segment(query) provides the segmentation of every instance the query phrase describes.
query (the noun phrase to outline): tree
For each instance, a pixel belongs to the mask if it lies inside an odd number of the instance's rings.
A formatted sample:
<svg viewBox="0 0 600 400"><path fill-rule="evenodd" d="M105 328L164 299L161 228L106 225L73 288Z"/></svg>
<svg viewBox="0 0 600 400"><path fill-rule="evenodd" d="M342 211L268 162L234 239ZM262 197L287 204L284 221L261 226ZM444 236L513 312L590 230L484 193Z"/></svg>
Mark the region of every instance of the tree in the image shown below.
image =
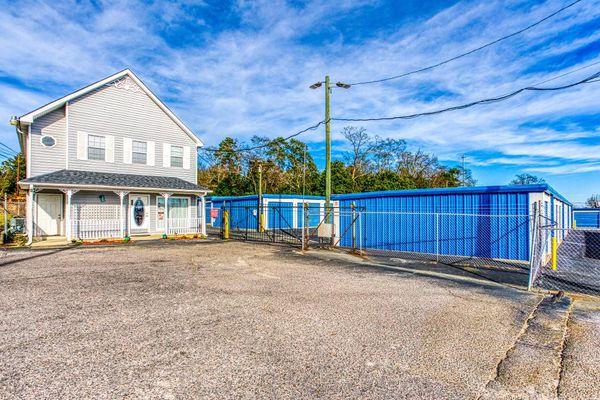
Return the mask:
<svg viewBox="0 0 600 400"><path fill-rule="evenodd" d="M18 179L25 179L25 164L24 159L21 153L18 153L17 155L2 162L0 166L0 193L3 197L4 194L11 195L17 191L17 183ZM20 169L18 174L18 169Z"/></svg>
<svg viewBox="0 0 600 400"><path fill-rule="evenodd" d="M526 173L522 173L524 174L517 174L510 184L513 185L521 185L540 184L546 182L542 178Z"/></svg>
<svg viewBox="0 0 600 400"><path fill-rule="evenodd" d="M586 206L590 208L600 208L600 194L596 194L591 196L586 200Z"/></svg>

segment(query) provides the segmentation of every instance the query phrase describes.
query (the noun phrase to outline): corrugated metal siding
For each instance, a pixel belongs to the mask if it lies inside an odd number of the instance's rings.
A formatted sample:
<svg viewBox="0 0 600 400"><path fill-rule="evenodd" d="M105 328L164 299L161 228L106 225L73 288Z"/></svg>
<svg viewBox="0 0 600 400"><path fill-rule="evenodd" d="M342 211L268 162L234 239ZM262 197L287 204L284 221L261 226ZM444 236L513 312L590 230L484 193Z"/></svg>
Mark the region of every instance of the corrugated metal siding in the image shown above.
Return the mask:
<svg viewBox="0 0 600 400"><path fill-rule="evenodd" d="M196 184L196 149L194 141L143 92L134 92L130 90L116 88L110 84L89 93L73 101L69 106L69 168L77 170L89 170L118 173L126 173L178 177ZM93 134L107 134L115 136L115 158L114 163L77 159L77 131L81 131ZM132 164L124 164L123 159L123 137L141 140L155 141L155 166ZM190 146L190 169L163 167L163 143L168 143L179 146Z"/></svg>
<svg viewBox="0 0 600 400"><path fill-rule="evenodd" d="M529 202L527 193L491 193L481 194L422 195L414 196L380 197L351 199L347 196L339 200L342 213L340 220L340 232L346 231L352 218L349 209L353 202L357 208L366 211L361 220L363 244L365 248L425 253L439 253L445 255L467 256L519 260L527 260L529 252L529 221L528 214ZM341 246L350 246L352 241L349 234L341 239Z"/></svg>
<svg viewBox="0 0 600 400"><path fill-rule="evenodd" d="M320 202L306 202L308 205L308 227L315 228L319 225L324 216L322 215L323 211ZM297 209L297 227L301 228L303 223L304 215L304 209L300 203Z"/></svg>
<svg viewBox="0 0 600 400"><path fill-rule="evenodd" d="M28 160L30 171L30 177L60 170L66 168L66 121L64 108L56 110L37 119L32 126L30 139L31 141L31 156ZM49 135L55 138L55 145L52 147L47 147L41 144L41 139L42 135Z"/></svg>
<svg viewBox="0 0 600 400"><path fill-rule="evenodd" d="M232 200L212 201L212 208L220 210L224 208L228 210L230 214L230 227L240 229L244 229L247 227L249 229L258 227L256 217L252 218L250 217L255 215L252 210L257 210L258 206L258 196L251 198L234 199ZM213 223L213 227L221 227L221 213L218 219L216 218ZM206 215L210 215L210 210L208 210Z"/></svg>
<svg viewBox="0 0 600 400"><path fill-rule="evenodd" d="M293 218L294 209L293 207L294 203L287 201L269 201L267 208L267 229L289 229L293 228Z"/></svg>
<svg viewBox="0 0 600 400"><path fill-rule="evenodd" d="M573 211L573 214L577 228L600 228L600 209L595 209L577 210L577 209Z"/></svg>

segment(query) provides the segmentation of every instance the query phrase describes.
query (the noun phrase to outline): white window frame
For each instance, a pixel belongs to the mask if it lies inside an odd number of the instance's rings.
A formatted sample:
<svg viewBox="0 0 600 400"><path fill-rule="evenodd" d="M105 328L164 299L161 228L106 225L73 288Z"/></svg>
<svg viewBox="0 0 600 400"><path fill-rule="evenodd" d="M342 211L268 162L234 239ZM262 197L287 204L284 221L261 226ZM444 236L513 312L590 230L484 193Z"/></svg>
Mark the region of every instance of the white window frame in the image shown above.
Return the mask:
<svg viewBox="0 0 600 400"><path fill-rule="evenodd" d="M104 135L94 134L88 133L86 136L86 159L90 161L93 161L106 162L107 154L107 137ZM90 158L89 154L90 144L90 139L92 136L99 137L103 138L104 146L103 151L104 149L104 157L105 158L101 159ZM99 147L95 147L93 148L97 148Z"/></svg>
<svg viewBox="0 0 600 400"><path fill-rule="evenodd" d="M40 138L40 144L44 147L48 148L52 148L56 146L57 142L56 138L52 135L43 134ZM43 138L46 138L44 137L49 137L53 139L54 143L53 145L49 146L45 145L43 142Z"/></svg>
<svg viewBox="0 0 600 400"><path fill-rule="evenodd" d="M139 165L148 165L148 156L149 158L148 151L148 141L144 141L140 140L132 139L131 144L131 160L132 164ZM135 153L139 154L143 154L140 152L138 152L134 150L135 141L136 142L141 143L145 143L146 147L145 154L145 162L143 163L139 162L135 162L134 155Z"/></svg>
<svg viewBox="0 0 600 400"><path fill-rule="evenodd" d="M180 146L172 145L170 147L170 167L173 168L183 168L184 166L184 146ZM177 157L177 158L181 158L181 166L179 166L173 165L173 150L174 148L178 148L181 149L181 157Z"/></svg>

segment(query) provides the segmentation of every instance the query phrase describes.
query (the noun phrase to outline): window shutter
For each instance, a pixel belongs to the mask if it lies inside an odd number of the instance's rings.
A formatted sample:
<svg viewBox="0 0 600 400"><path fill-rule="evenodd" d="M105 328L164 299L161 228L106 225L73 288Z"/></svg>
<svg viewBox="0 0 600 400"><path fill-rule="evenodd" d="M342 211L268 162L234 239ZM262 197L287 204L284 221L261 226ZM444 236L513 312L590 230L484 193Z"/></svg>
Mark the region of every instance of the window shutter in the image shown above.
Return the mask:
<svg viewBox="0 0 600 400"><path fill-rule="evenodd" d="M82 160L88 159L87 158L87 133L83 132L77 132L77 159Z"/></svg>
<svg viewBox="0 0 600 400"><path fill-rule="evenodd" d="M147 141L147 165L152 166L156 165L155 164L155 142L151 141Z"/></svg>
<svg viewBox="0 0 600 400"><path fill-rule="evenodd" d="M128 164L132 164L132 139L130 138L123 138L123 163Z"/></svg>
<svg viewBox="0 0 600 400"><path fill-rule="evenodd" d="M105 135L105 161L107 162L114 163L114 136L110 135Z"/></svg>
<svg viewBox="0 0 600 400"><path fill-rule="evenodd" d="M183 149L183 168L185 169L189 169L190 167L190 147L188 146L184 146Z"/></svg>
<svg viewBox="0 0 600 400"><path fill-rule="evenodd" d="M170 167L171 147L171 145L167 143L164 143L163 146L163 167L167 167L166 168Z"/></svg>

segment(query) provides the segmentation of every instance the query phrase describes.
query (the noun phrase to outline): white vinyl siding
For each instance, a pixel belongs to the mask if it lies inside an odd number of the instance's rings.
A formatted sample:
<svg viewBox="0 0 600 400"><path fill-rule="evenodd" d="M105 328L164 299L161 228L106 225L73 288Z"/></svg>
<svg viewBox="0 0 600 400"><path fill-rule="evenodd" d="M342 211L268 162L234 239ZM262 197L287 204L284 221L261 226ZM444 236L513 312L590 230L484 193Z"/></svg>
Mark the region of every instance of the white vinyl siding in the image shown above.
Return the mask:
<svg viewBox="0 0 600 400"><path fill-rule="evenodd" d="M132 139L130 138L125 137L124 139L123 137L123 162L126 164L132 164Z"/></svg>
<svg viewBox="0 0 600 400"><path fill-rule="evenodd" d="M65 109L61 108L36 119L30 129L28 149L27 160L28 176L30 177L52 172L66 168L65 154L66 150L66 124ZM48 147L42 144L42 136L52 136L55 140L54 146Z"/></svg>
<svg viewBox="0 0 600 400"><path fill-rule="evenodd" d="M183 166L183 147L179 146L171 146L171 151L170 166L173 167L182 168Z"/></svg>
<svg viewBox="0 0 600 400"><path fill-rule="evenodd" d="M73 150L69 152L69 168L76 170L89 170L105 172L137 174L141 175L178 177L190 182L196 183L196 171L192 168L174 168L170 166L171 156L170 145L189 149L189 166L196 164L196 143L155 103L144 93L115 87L111 85L106 85L68 103L70 132L74 133L69 135L70 145ZM87 160L87 154L83 157L77 157L77 131L100 136L112 135L114 139L114 163ZM146 155L146 164L135 164L131 158L133 150L133 140L141 140L147 142ZM182 167L186 166L184 149Z"/></svg>

